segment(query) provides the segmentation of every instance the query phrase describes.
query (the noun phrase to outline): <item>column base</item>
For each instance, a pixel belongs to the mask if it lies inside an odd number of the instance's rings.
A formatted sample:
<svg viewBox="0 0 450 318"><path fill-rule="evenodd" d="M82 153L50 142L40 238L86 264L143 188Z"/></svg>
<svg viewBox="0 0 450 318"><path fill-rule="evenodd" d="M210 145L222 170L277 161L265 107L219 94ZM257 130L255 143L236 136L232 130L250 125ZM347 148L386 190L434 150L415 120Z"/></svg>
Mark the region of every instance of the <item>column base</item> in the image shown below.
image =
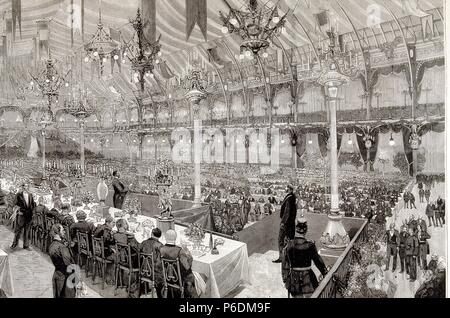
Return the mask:
<svg viewBox="0 0 450 318"><path fill-rule="evenodd" d="M350 239L342 223L342 215L338 212L340 211L336 211L331 213L328 217L328 223L324 232L320 240L323 246L329 249L342 250L346 248L350 242Z"/></svg>
<svg viewBox="0 0 450 318"><path fill-rule="evenodd" d="M194 203L192 207L193 208L198 208L202 206L202 203L200 198L196 198L194 199Z"/></svg>

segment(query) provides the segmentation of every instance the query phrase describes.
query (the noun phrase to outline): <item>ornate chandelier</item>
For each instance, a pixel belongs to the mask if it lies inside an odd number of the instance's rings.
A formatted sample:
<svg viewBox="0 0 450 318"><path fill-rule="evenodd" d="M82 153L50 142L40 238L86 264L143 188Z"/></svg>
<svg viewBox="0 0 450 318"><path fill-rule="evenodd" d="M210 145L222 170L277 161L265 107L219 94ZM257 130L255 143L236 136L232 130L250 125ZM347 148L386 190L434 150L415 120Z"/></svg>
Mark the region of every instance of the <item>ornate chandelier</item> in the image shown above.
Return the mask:
<svg viewBox="0 0 450 318"><path fill-rule="evenodd" d="M278 13L277 4L271 8L266 5L259 5L257 0L250 0L246 7L246 11L237 10L231 7L227 0L224 1L231 11L225 16L223 12L219 12L220 18L223 22L222 33L227 34L238 34L243 41L240 46L241 54L250 59L269 48L270 43L275 35L285 32L285 24L287 15L289 11L284 15L281 18Z"/></svg>
<svg viewBox="0 0 450 318"><path fill-rule="evenodd" d="M72 93L70 100L66 101L65 110L66 112L82 122L93 114L95 113L95 109L92 103L89 98L89 94L90 92L86 89L79 87L77 94Z"/></svg>
<svg viewBox="0 0 450 318"><path fill-rule="evenodd" d="M347 52L345 48L338 40L338 34L335 30L337 28L331 27L327 34L329 38L329 43L328 50L321 51L319 55L319 61L322 71L322 72L318 80L319 84L326 86L339 86L347 82L358 74L359 70L358 65L358 61L353 62L351 52Z"/></svg>
<svg viewBox="0 0 450 318"><path fill-rule="evenodd" d="M157 58L162 55L161 50L161 46L159 42L161 36L159 36L156 42L151 42L144 36L144 30L148 22L143 22L139 8L138 7L136 19L130 21L135 32L132 38L128 42L124 41L124 55L131 63L132 69L138 77L138 80L141 86L141 92L144 92L145 76L151 76L152 72L154 68L154 64L157 64L161 61Z"/></svg>
<svg viewBox="0 0 450 318"><path fill-rule="evenodd" d="M118 48L118 45L105 30L102 22L101 7L100 5L99 10L99 20L97 25L97 29L95 33L92 37L90 41L84 44L84 48L86 55L84 60L87 64L92 61L99 61L100 65L100 71L102 75L103 73L104 65L110 57L118 61L120 52Z"/></svg>
<svg viewBox="0 0 450 318"><path fill-rule="evenodd" d="M194 54L189 53L189 63L186 76L182 81L181 86L187 91L185 97L194 105L198 105L202 100L206 98L209 92L215 88L215 83L212 82L207 72L206 67L202 66L202 63L200 62L198 54L194 53Z"/></svg>
<svg viewBox="0 0 450 318"><path fill-rule="evenodd" d="M40 71L36 74L29 73L32 79L30 85L33 89L36 85L38 89L47 100L47 106L50 113L54 116L51 106L52 106L53 102L58 102L59 96L60 91L63 85L67 87L70 86L66 79L71 71L70 69L65 75L61 74L56 67L57 62L49 56L49 57L45 62L45 67Z"/></svg>

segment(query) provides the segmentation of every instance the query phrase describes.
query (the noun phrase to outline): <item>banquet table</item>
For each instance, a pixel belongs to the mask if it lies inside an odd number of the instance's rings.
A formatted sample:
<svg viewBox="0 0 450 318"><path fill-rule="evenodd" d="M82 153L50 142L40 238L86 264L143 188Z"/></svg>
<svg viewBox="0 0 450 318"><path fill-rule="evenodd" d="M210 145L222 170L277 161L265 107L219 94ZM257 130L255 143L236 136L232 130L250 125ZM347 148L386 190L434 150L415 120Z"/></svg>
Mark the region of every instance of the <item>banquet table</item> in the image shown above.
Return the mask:
<svg viewBox="0 0 450 318"><path fill-rule="evenodd" d="M0 249L0 290L4 290L3 291L7 296L11 297L14 293L13 282L10 265L9 261L9 257L7 253Z"/></svg>
<svg viewBox="0 0 450 318"><path fill-rule="evenodd" d="M186 246L190 251L193 257L192 270L201 274L203 274L207 277L206 286L206 293L201 297L208 298L220 298L224 297L241 285L249 282L249 268L247 244L245 243L213 235L213 241L217 238L221 238L225 243L217 247L219 251L219 255L212 255L209 250L209 246L210 234L206 234L202 245L204 251L194 250L184 232L186 227L175 224L175 230L177 233L177 246ZM128 214L122 216L123 212L114 208L110 208L109 212L116 220L122 218L127 219L130 226L130 230L134 235L137 241L141 243L145 240L150 237L152 227L155 227L157 223L156 219L147 216L139 215L133 221ZM88 212L88 220L98 224L104 223L103 219L99 217L91 217ZM164 245L165 241L164 236L160 240Z"/></svg>

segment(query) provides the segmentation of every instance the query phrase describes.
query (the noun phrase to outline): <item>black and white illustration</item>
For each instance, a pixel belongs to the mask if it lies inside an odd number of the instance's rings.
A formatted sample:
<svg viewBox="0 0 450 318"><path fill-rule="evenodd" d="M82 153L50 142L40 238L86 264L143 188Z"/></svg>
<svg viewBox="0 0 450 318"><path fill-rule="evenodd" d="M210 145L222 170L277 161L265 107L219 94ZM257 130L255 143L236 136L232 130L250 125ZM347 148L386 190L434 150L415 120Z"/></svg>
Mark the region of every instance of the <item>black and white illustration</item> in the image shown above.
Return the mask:
<svg viewBox="0 0 450 318"><path fill-rule="evenodd" d="M447 3L442 0L53 0L0 0L0 298L250 298L415 298L445 298L447 260L445 87L445 26Z"/></svg>

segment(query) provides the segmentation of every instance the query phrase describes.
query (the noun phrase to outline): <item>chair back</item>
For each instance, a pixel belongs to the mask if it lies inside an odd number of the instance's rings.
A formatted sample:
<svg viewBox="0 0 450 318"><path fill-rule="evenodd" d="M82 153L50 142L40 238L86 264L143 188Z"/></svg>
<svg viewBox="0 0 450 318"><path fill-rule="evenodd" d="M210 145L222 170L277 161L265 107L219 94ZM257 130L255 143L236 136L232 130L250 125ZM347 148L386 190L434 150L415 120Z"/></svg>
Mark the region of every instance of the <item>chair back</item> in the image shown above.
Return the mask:
<svg viewBox="0 0 450 318"><path fill-rule="evenodd" d="M98 259L105 259L104 250L104 243L103 238L95 238L93 235L92 237L92 247L93 251L92 252L94 257Z"/></svg>
<svg viewBox="0 0 450 318"><path fill-rule="evenodd" d="M62 225L62 226L64 229L65 233L65 237L70 247L71 245L71 240L69 227L66 225Z"/></svg>
<svg viewBox="0 0 450 318"><path fill-rule="evenodd" d="M154 268L154 258L153 254L149 254L141 253L140 256L140 272L141 278L147 279L152 281L153 283L154 281L154 273L155 275Z"/></svg>
<svg viewBox="0 0 450 318"><path fill-rule="evenodd" d="M181 274L180 263L178 256L176 259L169 259L163 258L161 259L163 271L164 281L164 286L167 291L168 286L169 287L180 290L182 299L184 296L184 284L182 280Z"/></svg>
<svg viewBox="0 0 450 318"><path fill-rule="evenodd" d="M119 266L126 267L130 269L134 268L133 267L132 262L132 257L131 246L127 244L117 243L116 242L117 258L117 263Z"/></svg>
<svg viewBox="0 0 450 318"><path fill-rule="evenodd" d="M45 216L44 215L45 225L45 229L48 231L50 231L52 227L55 223L55 220L52 218Z"/></svg>
<svg viewBox="0 0 450 318"><path fill-rule="evenodd" d="M43 230L45 227L45 222L46 222L43 214L42 213L38 213L37 212L36 217L37 226L41 227Z"/></svg>
<svg viewBox="0 0 450 318"><path fill-rule="evenodd" d="M90 256L91 252L90 254L89 235L86 233L85 233L77 231L77 237L78 249L78 253L81 254L85 255Z"/></svg>

